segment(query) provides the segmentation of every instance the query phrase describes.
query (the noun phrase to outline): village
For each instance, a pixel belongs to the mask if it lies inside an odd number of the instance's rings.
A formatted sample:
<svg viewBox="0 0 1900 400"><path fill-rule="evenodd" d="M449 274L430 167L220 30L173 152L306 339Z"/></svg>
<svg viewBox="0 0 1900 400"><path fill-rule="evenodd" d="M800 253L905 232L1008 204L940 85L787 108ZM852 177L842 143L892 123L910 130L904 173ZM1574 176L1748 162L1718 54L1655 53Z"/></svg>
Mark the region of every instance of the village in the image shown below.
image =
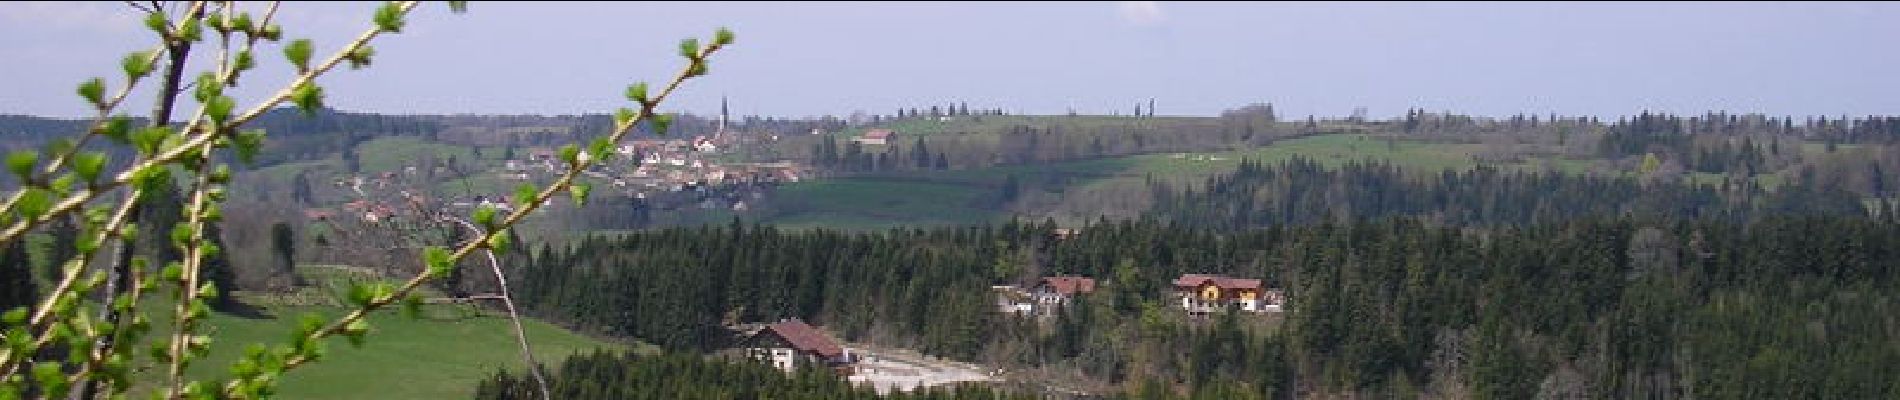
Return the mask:
<svg viewBox="0 0 1900 400"><path fill-rule="evenodd" d="M713 132L685 138L648 137L628 140L612 148L612 156L583 170L578 178L605 194L621 196L642 207L666 210L687 207L707 210L718 209L741 213L750 210L774 186L808 180L814 172L810 167L791 161L763 162L739 162L733 153L742 146L758 146L779 140L777 135L749 133L729 127L728 117L722 113ZM337 177L329 183L350 200L334 207L315 207L304 210L308 220L328 220L342 215L353 221L377 224L416 210L440 210L445 206L463 210L488 206L504 212L516 209L509 194L516 182L544 184L567 172L568 164L560 158L557 149L550 147L528 147L519 152L508 150L509 157L486 171L477 171L473 178L494 177L502 186L439 191L432 196L424 187L433 184L428 178L437 176L416 165L405 165L396 171L367 172ZM851 139L865 143L883 144L890 131L873 132ZM578 158L594 157L583 149Z"/></svg>

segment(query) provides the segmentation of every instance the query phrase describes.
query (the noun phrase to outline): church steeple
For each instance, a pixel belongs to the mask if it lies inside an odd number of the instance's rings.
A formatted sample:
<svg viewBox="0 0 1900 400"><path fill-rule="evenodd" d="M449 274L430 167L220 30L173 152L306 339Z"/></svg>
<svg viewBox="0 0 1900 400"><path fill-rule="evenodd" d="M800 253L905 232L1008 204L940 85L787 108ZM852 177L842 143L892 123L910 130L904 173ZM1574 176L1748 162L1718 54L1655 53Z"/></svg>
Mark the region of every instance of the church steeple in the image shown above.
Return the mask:
<svg viewBox="0 0 1900 400"><path fill-rule="evenodd" d="M720 118L718 124L718 133L725 133L727 130L729 118L729 106L726 96L722 95L721 104L721 109Z"/></svg>

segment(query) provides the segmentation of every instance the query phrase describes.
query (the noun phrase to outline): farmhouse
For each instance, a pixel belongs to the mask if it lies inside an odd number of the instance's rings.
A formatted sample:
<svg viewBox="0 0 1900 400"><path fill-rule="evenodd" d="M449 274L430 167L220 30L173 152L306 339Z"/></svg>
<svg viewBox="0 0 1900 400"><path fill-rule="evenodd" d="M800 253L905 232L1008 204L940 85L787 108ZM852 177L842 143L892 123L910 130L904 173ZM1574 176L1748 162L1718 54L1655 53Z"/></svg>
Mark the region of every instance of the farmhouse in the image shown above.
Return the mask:
<svg viewBox="0 0 1900 400"><path fill-rule="evenodd" d="M1031 289L1037 303L1046 306L1066 305L1075 295L1092 292L1095 288L1095 281L1091 278L1076 276L1043 277L1040 282Z"/></svg>
<svg viewBox="0 0 1900 400"><path fill-rule="evenodd" d="M895 139L896 133L887 129L873 129L867 131L859 137L850 140L865 145L885 145L891 140Z"/></svg>
<svg viewBox="0 0 1900 400"><path fill-rule="evenodd" d="M1198 274L1185 274L1173 281L1175 296L1179 298L1179 305L1188 312L1198 314L1217 312L1226 307L1233 306L1248 312L1279 312L1285 300L1282 291L1275 289L1264 289L1260 280L1235 278L1220 275Z"/></svg>
<svg viewBox="0 0 1900 400"><path fill-rule="evenodd" d="M786 319L763 328L744 340L741 347L745 348L751 357L768 362L783 370L790 371L802 364L825 366L848 374L854 359L843 347L820 331L798 319Z"/></svg>

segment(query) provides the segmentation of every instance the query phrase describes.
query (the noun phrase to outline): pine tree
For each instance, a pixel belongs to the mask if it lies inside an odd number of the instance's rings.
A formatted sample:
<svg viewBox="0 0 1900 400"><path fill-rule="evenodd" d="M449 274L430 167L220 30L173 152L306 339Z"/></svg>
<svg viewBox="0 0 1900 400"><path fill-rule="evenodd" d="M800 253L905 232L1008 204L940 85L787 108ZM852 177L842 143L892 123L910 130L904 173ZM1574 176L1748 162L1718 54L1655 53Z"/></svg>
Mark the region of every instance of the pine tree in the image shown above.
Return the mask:
<svg viewBox="0 0 1900 400"><path fill-rule="evenodd" d="M29 306L35 301L37 292L26 247L25 241L13 241L0 248L0 312L18 307Z"/></svg>

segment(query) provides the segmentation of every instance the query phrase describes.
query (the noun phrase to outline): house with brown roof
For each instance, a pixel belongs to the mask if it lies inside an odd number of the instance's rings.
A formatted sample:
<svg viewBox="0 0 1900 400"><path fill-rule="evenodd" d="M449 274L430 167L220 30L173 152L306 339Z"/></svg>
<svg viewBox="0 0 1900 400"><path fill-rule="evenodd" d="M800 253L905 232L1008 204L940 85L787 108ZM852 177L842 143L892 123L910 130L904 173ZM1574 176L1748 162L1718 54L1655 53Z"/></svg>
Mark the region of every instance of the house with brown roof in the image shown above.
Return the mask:
<svg viewBox="0 0 1900 400"><path fill-rule="evenodd" d="M855 360L842 346L822 332L801 320L793 318L770 324L743 340L742 346L752 358L768 362L782 370L791 371L802 363L824 366L848 374Z"/></svg>
<svg viewBox="0 0 1900 400"><path fill-rule="evenodd" d="M872 129L867 131L859 137L850 139L863 145L882 145L886 144L891 140L895 139L896 135L894 131L887 129Z"/></svg>
<svg viewBox="0 0 1900 400"><path fill-rule="evenodd" d="M1199 314L1217 312L1227 307L1232 306L1248 312L1276 312L1280 310L1285 301L1283 291L1264 288L1260 280L1236 278L1219 275L1203 274L1185 274L1173 281L1174 292L1182 308L1191 313Z"/></svg>
<svg viewBox="0 0 1900 400"><path fill-rule="evenodd" d="M1046 306L1065 305L1075 296L1079 294L1092 293L1095 289L1095 281L1090 278L1078 276L1043 277L1036 286L1032 287L1032 293L1038 304Z"/></svg>

